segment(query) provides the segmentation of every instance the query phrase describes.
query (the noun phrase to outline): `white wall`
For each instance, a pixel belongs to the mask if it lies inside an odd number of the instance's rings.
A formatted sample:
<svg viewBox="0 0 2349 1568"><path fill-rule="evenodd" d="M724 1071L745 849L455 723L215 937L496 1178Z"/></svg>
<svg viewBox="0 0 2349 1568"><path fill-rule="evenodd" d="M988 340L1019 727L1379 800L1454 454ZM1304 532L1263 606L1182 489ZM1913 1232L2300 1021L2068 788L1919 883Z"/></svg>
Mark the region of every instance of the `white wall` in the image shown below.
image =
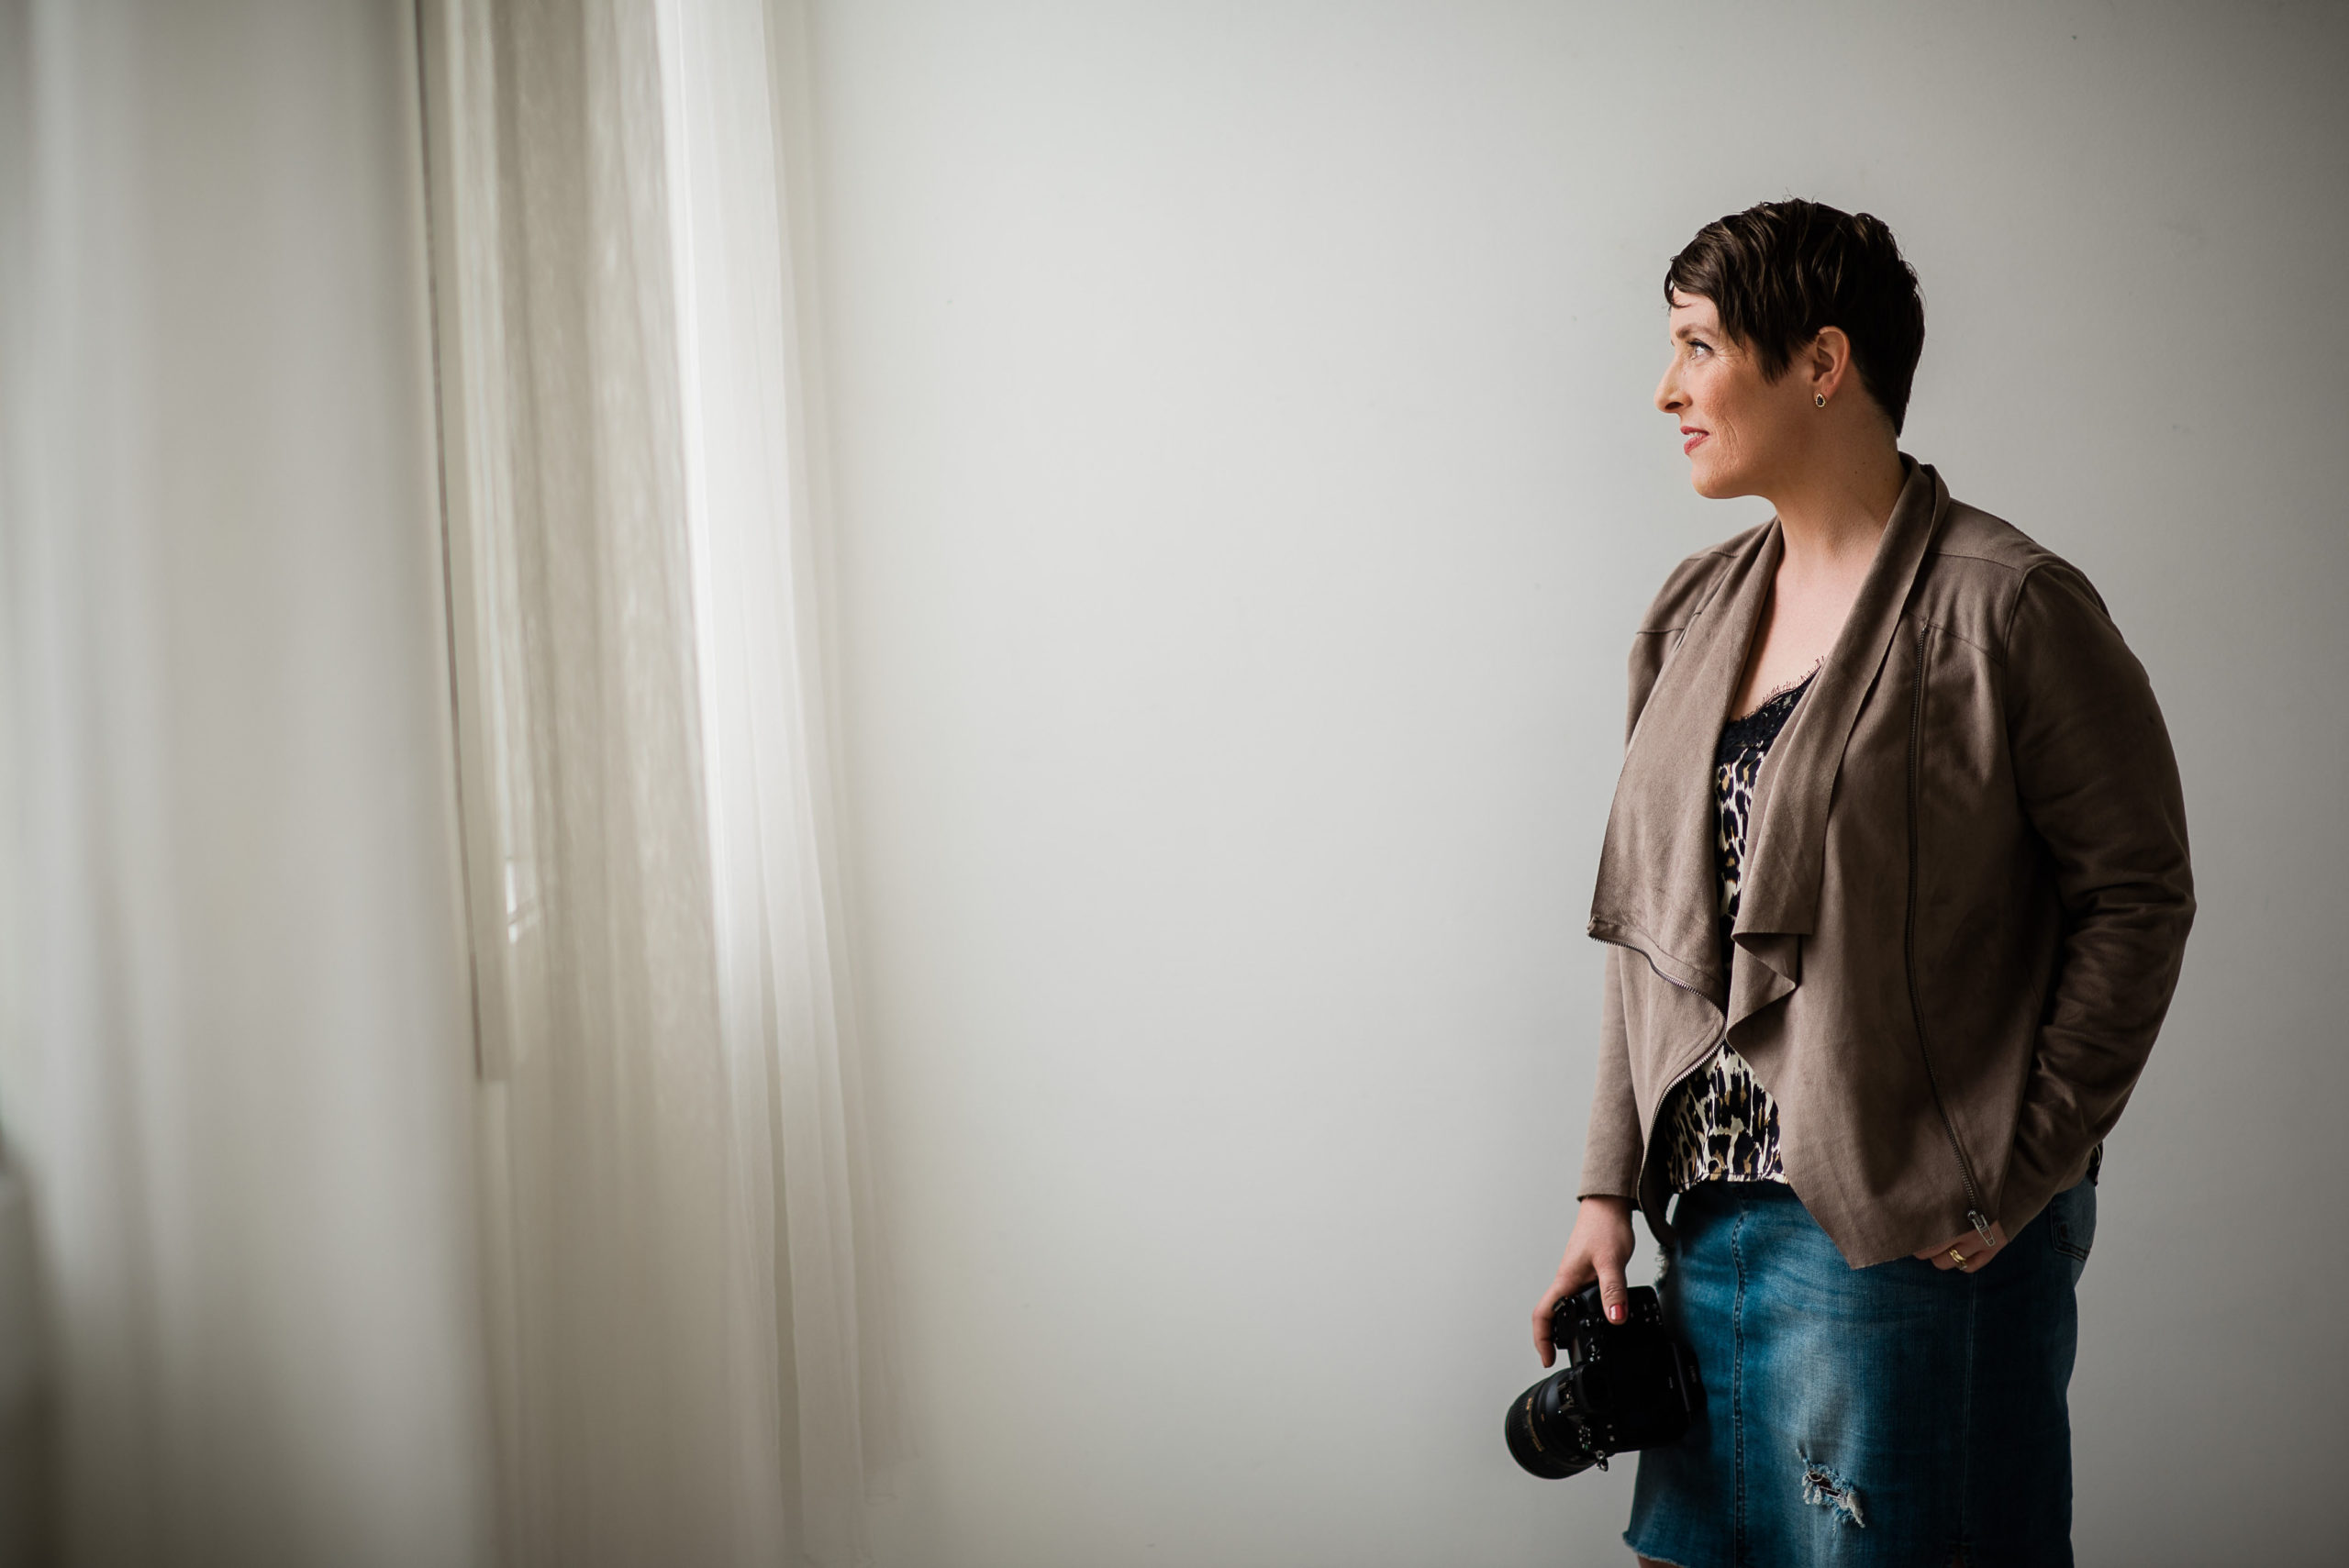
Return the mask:
<svg viewBox="0 0 2349 1568"><path fill-rule="evenodd" d="M1704 220L1789 192L1883 215L1923 275L1931 330L1907 443L1956 489L2077 561L2103 590L2166 705L2188 790L2203 908L2171 1023L2108 1162L2075 1399L2082 1562L2315 1562L2336 1543L2344 1376L2339 1119L2349 1081L2335 1011L2349 542L2332 475L2349 409L2349 331L2331 284L2349 234L2349 13L2325 6L1809 7L1435 5L824 6L819 57L856 874L885 1158L922 1453L883 1513L884 1562L896 1566L1609 1562L1626 1514L1631 1469L1549 1486L1517 1474L1499 1447L1502 1402L1535 1374L1524 1318L1566 1234L1589 1080L1598 955L1582 930L1618 750L1627 633L1669 562L1765 514L1698 500L1650 390L1662 363L1662 265Z"/></svg>

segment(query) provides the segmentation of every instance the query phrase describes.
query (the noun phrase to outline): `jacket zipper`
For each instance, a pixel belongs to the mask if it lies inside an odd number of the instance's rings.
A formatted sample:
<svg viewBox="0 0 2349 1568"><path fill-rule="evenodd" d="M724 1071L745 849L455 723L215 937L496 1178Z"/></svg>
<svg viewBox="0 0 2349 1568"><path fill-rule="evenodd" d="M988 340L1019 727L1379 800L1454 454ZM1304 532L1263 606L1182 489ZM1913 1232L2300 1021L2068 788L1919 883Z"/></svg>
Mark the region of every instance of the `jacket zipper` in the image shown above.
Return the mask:
<svg viewBox="0 0 2349 1568"><path fill-rule="evenodd" d="M1997 1246L1976 1178L1941 1091L1928 1048L1915 959L1914 938L1918 904L1920 852L1920 750L1928 629L1920 621L1918 629L1908 755L1908 877L1907 913L1904 924L1904 964L1920 1052L1935 1108L1941 1118L1960 1171L1969 1206L1965 1217L1987 1248Z"/></svg>

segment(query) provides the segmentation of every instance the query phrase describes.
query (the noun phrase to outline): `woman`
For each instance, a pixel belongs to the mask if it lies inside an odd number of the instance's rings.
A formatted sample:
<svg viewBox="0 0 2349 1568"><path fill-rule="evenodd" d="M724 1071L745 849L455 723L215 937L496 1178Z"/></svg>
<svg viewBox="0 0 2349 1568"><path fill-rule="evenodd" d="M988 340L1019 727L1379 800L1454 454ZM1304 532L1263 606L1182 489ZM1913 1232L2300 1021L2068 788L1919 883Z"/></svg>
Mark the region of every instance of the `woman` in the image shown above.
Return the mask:
<svg viewBox="0 0 2349 1568"><path fill-rule="evenodd" d="M1681 563L1633 639L1628 751L1607 828L1589 930L1607 951L1599 1062L1576 1224L1533 1325L1547 1366L1551 1307L1594 1278L1620 1318L1635 1206L1659 1239L1664 1309L1705 1374L1705 1412L1678 1444L1642 1453L1628 1543L1646 1561L1678 1565L2070 1563L2068 1385L2076 1334L2075 1286L2094 1231L2096 1165L2166 1012L2194 908L2179 779L2149 684L2084 575L2008 524L1953 499L1940 475L1897 448L1924 326L1917 281L1882 222L1800 200L1765 204L1704 228L1666 272L1672 356L1655 401L1677 423L1700 495L1766 497L1776 517Z"/></svg>

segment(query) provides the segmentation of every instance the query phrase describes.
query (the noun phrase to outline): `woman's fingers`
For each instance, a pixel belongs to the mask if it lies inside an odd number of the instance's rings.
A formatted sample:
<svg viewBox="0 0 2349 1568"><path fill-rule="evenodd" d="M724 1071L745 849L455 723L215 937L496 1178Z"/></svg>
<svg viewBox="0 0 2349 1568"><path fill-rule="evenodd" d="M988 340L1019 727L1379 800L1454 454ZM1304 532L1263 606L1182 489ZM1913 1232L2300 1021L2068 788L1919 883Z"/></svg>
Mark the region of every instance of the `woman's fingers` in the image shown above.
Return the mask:
<svg viewBox="0 0 2349 1568"><path fill-rule="evenodd" d="M1588 1282L1589 1263L1570 1254L1562 1263L1556 1279L1541 1299L1532 1315L1534 1342L1542 1365L1546 1368L1553 1364L1555 1353L1552 1334L1555 1306Z"/></svg>
<svg viewBox="0 0 2349 1568"><path fill-rule="evenodd" d="M1944 1272L1956 1269L1971 1273L1987 1265L2003 1249L2008 1240L2001 1225L1994 1223L1989 1229L1993 1242L1986 1247L1979 1232L1970 1229L1936 1248L1920 1250L1912 1256L1932 1262L1936 1269Z"/></svg>
<svg viewBox="0 0 2349 1568"><path fill-rule="evenodd" d="M1562 1284L1556 1284L1542 1296L1532 1316L1534 1343L1542 1366L1546 1368L1554 1363L1555 1348L1553 1340L1553 1316L1556 1304L1570 1293Z"/></svg>
<svg viewBox="0 0 2349 1568"><path fill-rule="evenodd" d="M1977 1234L1972 1247L1960 1247L1967 1256L1966 1272L1976 1272L1990 1263L2003 1251L2008 1240L2002 1227L1995 1222L1991 1227L1992 1245L1984 1248Z"/></svg>
<svg viewBox="0 0 2349 1568"><path fill-rule="evenodd" d="M1542 1296L1533 1314L1534 1340L1544 1368L1553 1364L1556 1347L1553 1340L1553 1315L1557 1305L1598 1278L1603 1284L1609 1264L1597 1262L1576 1244L1570 1244L1549 1290ZM1621 1269L1617 1265L1614 1270L1620 1291Z"/></svg>
<svg viewBox="0 0 2349 1568"><path fill-rule="evenodd" d="M1622 1264L1620 1261L1602 1259L1598 1262L1597 1272L1604 1310L1609 1322L1619 1324L1625 1321L1627 1314L1626 1281Z"/></svg>
<svg viewBox="0 0 2349 1568"><path fill-rule="evenodd" d="M1586 1196L1580 1201L1575 1226L1550 1290L1543 1296L1533 1315L1533 1338L1543 1366L1553 1365L1556 1347L1552 1339L1553 1318L1557 1303L1597 1280L1600 1286L1603 1308L1613 1322L1623 1322L1627 1317L1624 1270L1633 1248L1628 1199L1601 1196Z"/></svg>

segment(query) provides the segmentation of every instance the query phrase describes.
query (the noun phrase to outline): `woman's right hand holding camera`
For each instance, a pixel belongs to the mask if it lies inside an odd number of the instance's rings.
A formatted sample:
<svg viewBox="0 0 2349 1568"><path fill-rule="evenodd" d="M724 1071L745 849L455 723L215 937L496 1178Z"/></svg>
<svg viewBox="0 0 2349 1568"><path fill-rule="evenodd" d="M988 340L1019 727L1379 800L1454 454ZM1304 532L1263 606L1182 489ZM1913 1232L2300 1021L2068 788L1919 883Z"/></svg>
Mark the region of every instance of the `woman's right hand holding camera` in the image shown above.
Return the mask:
<svg viewBox="0 0 2349 1568"><path fill-rule="evenodd" d="M1593 1196L1581 1199L1577 1218L1554 1279L1532 1313L1533 1338L1543 1367L1553 1365L1556 1349L1552 1340L1553 1314L1558 1303L1597 1279L1609 1322L1622 1323L1626 1316L1625 1270L1634 1248L1630 1201L1619 1197Z"/></svg>

